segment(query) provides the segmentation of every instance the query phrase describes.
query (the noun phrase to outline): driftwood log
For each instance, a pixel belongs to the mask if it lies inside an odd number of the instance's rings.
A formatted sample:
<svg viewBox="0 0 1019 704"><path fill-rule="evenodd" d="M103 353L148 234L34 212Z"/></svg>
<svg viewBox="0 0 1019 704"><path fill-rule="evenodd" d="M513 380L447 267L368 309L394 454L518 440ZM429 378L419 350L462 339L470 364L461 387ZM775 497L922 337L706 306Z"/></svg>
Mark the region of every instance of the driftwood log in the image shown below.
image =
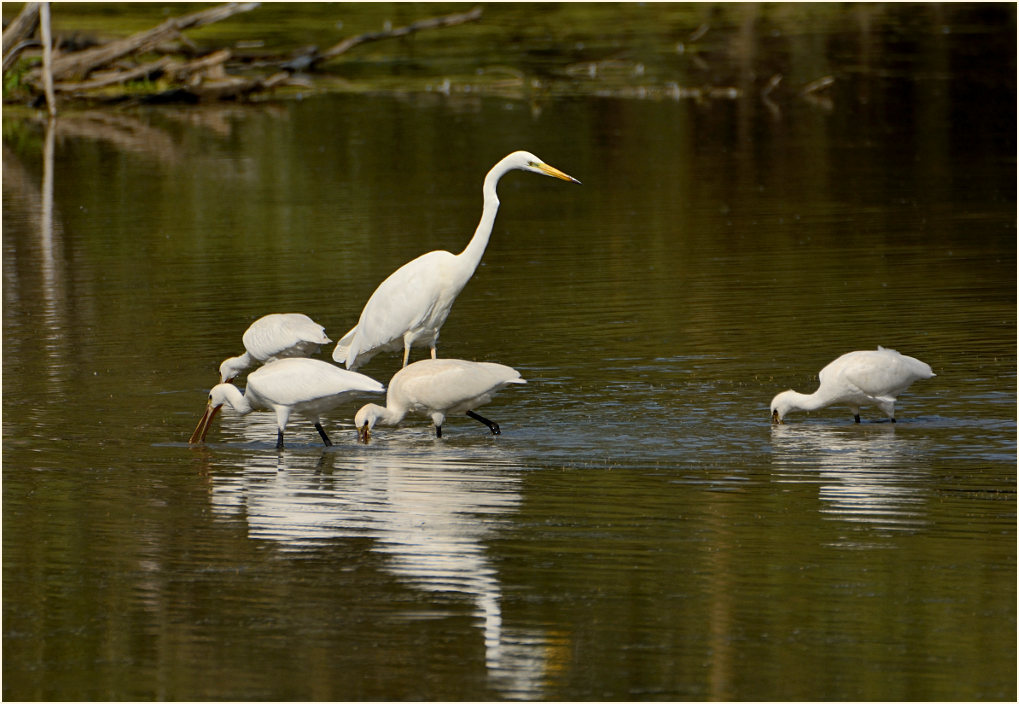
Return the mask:
<svg viewBox="0 0 1019 704"><path fill-rule="evenodd" d="M38 41L29 40L38 26L41 2L26 3L22 11L9 25L3 32L2 38L3 54L3 69L4 75L25 49L31 46L38 46Z"/></svg>
<svg viewBox="0 0 1019 704"><path fill-rule="evenodd" d="M275 69L267 76L231 75L227 69L228 62L240 63L229 49L219 49L193 60L185 61L169 56L145 61L144 56L174 40L186 40L183 31L223 20L258 8L258 1L225 4L167 20L152 28L100 46L62 54L54 50L51 65L54 92L70 98L96 98L106 101L132 99L144 102L191 102L240 98L288 84L309 85L292 74L312 70L364 43L407 36L423 30L453 26L480 19L482 12L480 6L467 12L422 19L404 26L359 34L345 39L323 51L314 47L290 58L261 63L263 68ZM39 46L39 41L31 38L39 26L40 9L45 3L29 3L3 33L4 75L13 68L20 54L27 48ZM139 80L159 81L160 89L158 93L110 92L111 87ZM43 91L46 73L41 66L25 72L22 84L38 97Z"/></svg>
<svg viewBox="0 0 1019 704"><path fill-rule="evenodd" d="M182 30L202 26L228 18L237 14L255 9L260 3L251 2L247 3L230 3L177 18L171 18L156 27L104 45L59 57L54 60L53 73L55 81L84 78L92 71L99 67L107 65L125 56L148 51L167 40L177 38Z"/></svg>
<svg viewBox="0 0 1019 704"><path fill-rule="evenodd" d="M47 51L39 52L39 34L48 3L29 2L3 32L4 100L42 104L47 74L38 64L40 55L51 54L49 63L53 91L62 101L156 103L211 101L250 98L286 85L315 89L308 75L365 43L406 37L421 31L450 27L481 20L483 8L417 20L406 25L350 35L324 49L312 47L293 52L279 51L256 57L250 52L219 47L200 49L183 34L189 30L257 9L259 2L230 2L166 20L149 29L99 46L60 52L59 41L45 42ZM574 91L577 83L614 82L594 85L599 94L625 97L675 99L739 99L749 92L741 86L682 86L673 80L661 85L648 85L636 78L643 65L628 59L611 58L565 65L562 72ZM535 78L528 80L519 70L500 68L513 74L511 80L485 83L487 89L528 95L553 83ZM791 94L778 73L755 89L767 108L777 115L777 99ZM830 110L829 89L835 78L826 76L805 86L798 95L812 103ZM711 29L703 23L685 42L697 42ZM694 65L707 70L707 65L697 53L688 54ZM438 90L447 93L450 82L446 80ZM52 108L52 95L45 102Z"/></svg>

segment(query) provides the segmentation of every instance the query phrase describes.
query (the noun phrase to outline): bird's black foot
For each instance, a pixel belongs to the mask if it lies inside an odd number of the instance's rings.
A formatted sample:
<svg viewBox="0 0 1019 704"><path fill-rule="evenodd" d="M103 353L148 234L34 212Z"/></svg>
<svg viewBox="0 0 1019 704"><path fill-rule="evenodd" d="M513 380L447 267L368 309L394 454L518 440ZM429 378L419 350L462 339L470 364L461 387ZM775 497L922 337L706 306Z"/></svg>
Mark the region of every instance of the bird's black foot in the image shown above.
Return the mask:
<svg viewBox="0 0 1019 704"><path fill-rule="evenodd" d="M896 423L896 419L893 417L890 418L891 423Z"/></svg>
<svg viewBox="0 0 1019 704"><path fill-rule="evenodd" d="M437 438L441 438L442 436L441 426L436 425L435 427L436 435Z"/></svg>
<svg viewBox="0 0 1019 704"><path fill-rule="evenodd" d="M285 449L284 442L284 437L282 429L278 429L278 432L276 448L277 450L281 450Z"/></svg>
<svg viewBox="0 0 1019 704"><path fill-rule="evenodd" d="M315 422L315 427L323 441L323 442L326 447L330 447L333 444L324 430L320 423L321 422Z"/></svg>
<svg viewBox="0 0 1019 704"><path fill-rule="evenodd" d="M500 435L501 431L498 424L470 410L465 413L473 419L487 426L493 435Z"/></svg>
<svg viewBox="0 0 1019 704"><path fill-rule="evenodd" d="M859 414L855 415L854 416L855 423L859 424L861 421Z"/></svg>

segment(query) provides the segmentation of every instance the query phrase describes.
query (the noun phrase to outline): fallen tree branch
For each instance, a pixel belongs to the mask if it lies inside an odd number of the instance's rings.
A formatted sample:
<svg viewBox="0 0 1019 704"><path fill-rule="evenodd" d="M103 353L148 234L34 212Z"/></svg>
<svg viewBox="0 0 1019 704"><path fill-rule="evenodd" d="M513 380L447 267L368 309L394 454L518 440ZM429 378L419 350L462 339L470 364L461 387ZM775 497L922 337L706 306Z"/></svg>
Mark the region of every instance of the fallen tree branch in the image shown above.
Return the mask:
<svg viewBox="0 0 1019 704"><path fill-rule="evenodd" d="M79 93L123 83L145 77L164 70L169 66L172 61L168 56L154 62L148 63L129 70L113 72L91 80L82 82L62 82L54 84L55 90L62 93Z"/></svg>
<svg viewBox="0 0 1019 704"><path fill-rule="evenodd" d="M163 73L170 81L182 80L195 74L217 70L231 57L231 51L223 49L196 60L188 62L177 61L168 56L127 70L114 71L98 75L91 80L80 82L63 82L55 84L56 91L63 93L82 93Z"/></svg>
<svg viewBox="0 0 1019 704"><path fill-rule="evenodd" d="M179 103L194 103L210 100L234 100L247 97L252 93L268 90L293 80L288 72L280 71L266 78L245 78L233 76L211 80L200 80L183 87L178 87L159 93L142 97L137 100L144 104Z"/></svg>
<svg viewBox="0 0 1019 704"><path fill-rule="evenodd" d="M347 38L313 58L313 64L328 61L348 51L354 47L367 42L406 36L424 29L438 28L452 26L478 20L482 14L482 7L476 7L466 13L458 13L415 21L406 26L374 32L369 32Z"/></svg>
<svg viewBox="0 0 1019 704"><path fill-rule="evenodd" d="M28 2L17 17L9 23L8 27L3 31L2 40L3 49L5 56L12 46L31 36L38 25L41 2Z"/></svg>
<svg viewBox="0 0 1019 704"><path fill-rule="evenodd" d="M175 36L182 30L202 26L225 19L234 15L252 10L260 4L256 2L229 3L177 18L172 18L153 28L99 47L66 55L58 58L54 61L53 72L55 80L63 80L73 78L84 78L93 70L129 54L152 49L160 43Z"/></svg>
<svg viewBox="0 0 1019 704"><path fill-rule="evenodd" d="M41 3L35 2L26 3L21 13L13 20L3 32L2 38L3 56L3 63L2 69L5 74L26 47L38 45L33 41L28 41L38 26Z"/></svg>
<svg viewBox="0 0 1019 704"><path fill-rule="evenodd" d="M37 40L30 40L21 41L9 52L4 56L2 69L4 74L14 65L17 59L24 50L31 47L38 47L42 44Z"/></svg>
<svg viewBox="0 0 1019 704"><path fill-rule="evenodd" d="M226 48L195 58L200 51L191 44L192 52L181 50L178 44L188 41L182 30L204 26L256 8L259 2L231 2L166 20L154 27L106 44L54 56L50 65L56 91L63 96L106 104L218 101L244 99L253 94L283 86L315 87L293 74L334 59L365 43L408 36L421 31L454 26L479 20L484 12L481 6L468 11L421 19L400 27L389 27L348 37L321 52L314 46L299 55L256 63L245 62L248 73L262 69L262 76L239 76L228 73L227 62L239 58ZM15 54L38 43L30 38L38 26L39 3L28 3L22 13L21 29L10 27L5 34L5 67L14 64ZM39 105L43 91L44 73L38 66L20 75L16 83L7 81L12 87L4 101L24 99L25 93ZM166 57L158 58L159 54L172 45ZM111 87L128 83L119 92ZM274 71L266 77L264 70Z"/></svg>
<svg viewBox="0 0 1019 704"><path fill-rule="evenodd" d="M228 49L221 49L196 60L185 62L172 61L167 65L165 72L170 81L180 81L196 74L206 74L221 77L226 75L223 65L232 57L232 52Z"/></svg>
<svg viewBox="0 0 1019 704"><path fill-rule="evenodd" d="M404 26L363 33L347 38L321 53L314 46L302 55L264 64L277 70L273 75L258 77L241 77L228 74L224 65L234 56L230 50L222 49L190 61L167 57L137 65L130 65L122 59L138 60L139 55L150 54L169 42L186 40L181 31L219 21L257 7L259 2L232 2L167 20L152 28L106 44L54 57L51 66L56 92L88 99L90 92L100 91L106 94L91 96L103 102L137 101L160 102L240 99L259 91L267 91L281 85L303 85L292 74L333 59L364 43L407 36L423 30L453 26L481 19L483 10L479 6L468 11L418 20ZM29 3L16 22L20 28L11 26L3 39L14 63L14 53L34 44L24 40L38 27L39 3ZM148 95L134 95L139 89L126 89L122 95L112 95L101 89L150 77L159 79L160 84L173 86L152 94L150 86L141 86L140 92ZM21 86L37 95L42 92L44 77L42 69L33 68L24 76Z"/></svg>

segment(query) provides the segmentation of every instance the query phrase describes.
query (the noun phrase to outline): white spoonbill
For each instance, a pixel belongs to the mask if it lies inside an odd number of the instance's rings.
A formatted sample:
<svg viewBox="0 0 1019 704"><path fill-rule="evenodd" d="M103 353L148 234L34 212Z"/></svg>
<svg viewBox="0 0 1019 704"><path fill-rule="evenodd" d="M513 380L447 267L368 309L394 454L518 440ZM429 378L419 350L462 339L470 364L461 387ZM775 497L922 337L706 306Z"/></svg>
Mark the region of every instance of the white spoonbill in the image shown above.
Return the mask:
<svg viewBox="0 0 1019 704"><path fill-rule="evenodd" d="M321 345L332 342L326 335L323 327L306 315L298 313L274 313L262 317L252 323L242 336L242 342L246 350L242 355L226 359L220 366L221 383L229 382L246 369L258 363L266 363L278 359L292 357L307 357L318 352Z"/></svg>
<svg viewBox="0 0 1019 704"><path fill-rule="evenodd" d="M326 446L333 445L321 424L320 418L322 414L337 407L353 394L367 392L381 392L385 390L382 384L362 374L343 369L325 361L305 358L286 358L268 363L248 375L246 388L243 394L233 384L221 383L211 389L205 413L188 442L192 444L203 442L215 415L225 403L242 416L255 410L271 410L275 412L278 426L277 449L284 449L284 431L292 412L300 414L311 420Z"/></svg>
<svg viewBox="0 0 1019 704"><path fill-rule="evenodd" d="M376 423L395 426L410 412L430 417L435 427L436 437L442 437L441 428L447 414L462 412L487 426L493 435L501 434L498 424L474 412L475 409L489 402L498 391L510 384L527 383L516 370L502 364L451 359L424 359L404 367L393 376L389 385L385 407L374 404L365 405L356 413L355 420L361 442L367 443L370 439L370 432Z"/></svg>
<svg viewBox="0 0 1019 704"><path fill-rule="evenodd" d="M771 402L772 422L777 424L782 423L785 415L794 410L810 411L837 404L849 406L854 415L855 422L860 423L860 407L866 405L876 405L895 423L894 406L897 396L908 388L915 381L934 377L931 366L917 359L903 355L896 351L878 346L877 350L854 351L844 354L824 367L819 373L819 387L813 394L804 394L791 390L778 393Z"/></svg>
<svg viewBox="0 0 1019 704"><path fill-rule="evenodd" d="M511 170L520 170L543 174L576 183L580 182L527 152L517 151L503 158L486 175L483 188L484 204L481 219L471 240L462 252L455 255L448 251L438 250L426 253L400 267L381 283L366 303L356 326L342 337L332 355L334 361L345 364L348 369L355 369L364 364L379 352L403 349L403 367L407 366L411 347L429 345L434 360L439 332L447 317L455 299L478 267L488 243L499 206L496 186L501 177Z"/></svg>

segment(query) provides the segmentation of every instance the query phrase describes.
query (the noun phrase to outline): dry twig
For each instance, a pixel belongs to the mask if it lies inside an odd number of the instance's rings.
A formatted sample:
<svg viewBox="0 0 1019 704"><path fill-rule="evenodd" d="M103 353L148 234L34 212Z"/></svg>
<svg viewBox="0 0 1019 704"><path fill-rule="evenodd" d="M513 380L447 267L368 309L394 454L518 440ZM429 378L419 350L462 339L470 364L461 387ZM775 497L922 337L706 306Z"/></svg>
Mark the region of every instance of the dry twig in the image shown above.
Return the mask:
<svg viewBox="0 0 1019 704"><path fill-rule="evenodd" d="M357 46L364 43L386 39L406 36L425 29L445 27L457 25L478 20L482 14L482 7L476 7L469 11L419 20L405 26L373 32L367 32L347 38L321 53L312 57L311 62L315 64L331 60Z"/></svg>

